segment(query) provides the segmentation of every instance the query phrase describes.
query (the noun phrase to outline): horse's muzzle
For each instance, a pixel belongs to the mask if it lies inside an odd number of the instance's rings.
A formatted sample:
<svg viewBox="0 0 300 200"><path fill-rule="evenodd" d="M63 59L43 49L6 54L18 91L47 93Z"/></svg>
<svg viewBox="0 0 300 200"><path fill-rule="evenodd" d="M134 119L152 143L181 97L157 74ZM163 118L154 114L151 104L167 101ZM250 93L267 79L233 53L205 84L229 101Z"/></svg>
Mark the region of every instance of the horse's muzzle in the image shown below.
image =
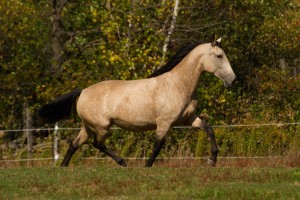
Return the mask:
<svg viewBox="0 0 300 200"><path fill-rule="evenodd" d="M232 80L227 81L229 80L224 80L224 84L225 88L229 88L230 87L236 82L237 82L236 76L235 75L230 79Z"/></svg>

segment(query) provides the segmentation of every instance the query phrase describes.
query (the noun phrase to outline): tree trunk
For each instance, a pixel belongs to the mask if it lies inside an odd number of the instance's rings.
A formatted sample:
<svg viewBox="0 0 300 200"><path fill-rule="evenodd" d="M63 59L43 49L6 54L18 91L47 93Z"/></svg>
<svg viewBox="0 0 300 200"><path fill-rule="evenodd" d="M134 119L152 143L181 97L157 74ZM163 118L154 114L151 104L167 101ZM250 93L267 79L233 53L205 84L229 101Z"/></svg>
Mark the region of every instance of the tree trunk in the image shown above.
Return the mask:
<svg viewBox="0 0 300 200"><path fill-rule="evenodd" d="M50 71L51 75L54 77L59 77L62 71L62 65L64 61L64 50L65 36L66 36L65 32L63 28L62 17L62 11L64 7L68 2L67 0L52 0L53 4L52 23L52 44L51 44L53 55L52 61L52 65Z"/></svg>
<svg viewBox="0 0 300 200"><path fill-rule="evenodd" d="M166 55L168 48L169 43L171 38L171 36L175 28L176 20L176 19L178 15L179 10L179 6L180 0L174 0L174 8L172 18L171 24L166 38L165 39L163 47L163 52L161 64L162 65L164 64Z"/></svg>

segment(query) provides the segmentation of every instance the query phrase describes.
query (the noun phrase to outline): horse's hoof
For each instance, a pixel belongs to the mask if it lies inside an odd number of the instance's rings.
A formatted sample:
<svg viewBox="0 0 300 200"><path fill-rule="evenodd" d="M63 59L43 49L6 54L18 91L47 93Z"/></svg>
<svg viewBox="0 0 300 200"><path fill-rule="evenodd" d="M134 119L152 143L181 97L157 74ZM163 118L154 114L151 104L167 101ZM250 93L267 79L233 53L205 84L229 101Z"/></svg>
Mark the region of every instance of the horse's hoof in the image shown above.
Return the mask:
<svg viewBox="0 0 300 200"><path fill-rule="evenodd" d="M127 167L127 165L123 159L121 159L117 161L118 164L123 167Z"/></svg>
<svg viewBox="0 0 300 200"><path fill-rule="evenodd" d="M208 158L207 160L207 164L212 167L215 167L216 166L216 162L213 161L212 158Z"/></svg>

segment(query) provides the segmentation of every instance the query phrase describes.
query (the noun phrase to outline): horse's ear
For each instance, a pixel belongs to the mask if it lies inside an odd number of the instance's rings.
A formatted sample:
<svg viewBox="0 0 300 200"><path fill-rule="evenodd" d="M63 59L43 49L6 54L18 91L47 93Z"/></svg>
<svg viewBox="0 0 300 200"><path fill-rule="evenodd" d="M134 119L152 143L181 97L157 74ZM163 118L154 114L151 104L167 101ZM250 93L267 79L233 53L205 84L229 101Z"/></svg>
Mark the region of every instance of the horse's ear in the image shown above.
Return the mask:
<svg viewBox="0 0 300 200"><path fill-rule="evenodd" d="M221 42L222 38L219 38L219 39L215 41L215 45L221 47Z"/></svg>
<svg viewBox="0 0 300 200"><path fill-rule="evenodd" d="M215 40L211 41L211 45L214 47L217 46L221 48L222 48L221 42L222 38L217 39L219 40Z"/></svg>
<svg viewBox="0 0 300 200"><path fill-rule="evenodd" d="M211 37L211 40L210 41L212 46L215 46L216 44L215 37L215 33L213 33Z"/></svg>

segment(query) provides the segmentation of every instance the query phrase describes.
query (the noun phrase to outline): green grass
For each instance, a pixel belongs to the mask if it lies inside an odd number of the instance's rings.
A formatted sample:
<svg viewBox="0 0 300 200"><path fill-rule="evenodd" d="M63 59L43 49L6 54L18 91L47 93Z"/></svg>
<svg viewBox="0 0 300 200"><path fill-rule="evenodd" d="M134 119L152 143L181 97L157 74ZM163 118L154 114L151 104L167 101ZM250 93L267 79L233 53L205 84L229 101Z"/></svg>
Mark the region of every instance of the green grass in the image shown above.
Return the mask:
<svg viewBox="0 0 300 200"><path fill-rule="evenodd" d="M0 169L0 199L273 199L300 199L300 168L191 168L178 168L154 167L150 169L142 168L119 168L97 167L71 167L67 168L12 168Z"/></svg>

